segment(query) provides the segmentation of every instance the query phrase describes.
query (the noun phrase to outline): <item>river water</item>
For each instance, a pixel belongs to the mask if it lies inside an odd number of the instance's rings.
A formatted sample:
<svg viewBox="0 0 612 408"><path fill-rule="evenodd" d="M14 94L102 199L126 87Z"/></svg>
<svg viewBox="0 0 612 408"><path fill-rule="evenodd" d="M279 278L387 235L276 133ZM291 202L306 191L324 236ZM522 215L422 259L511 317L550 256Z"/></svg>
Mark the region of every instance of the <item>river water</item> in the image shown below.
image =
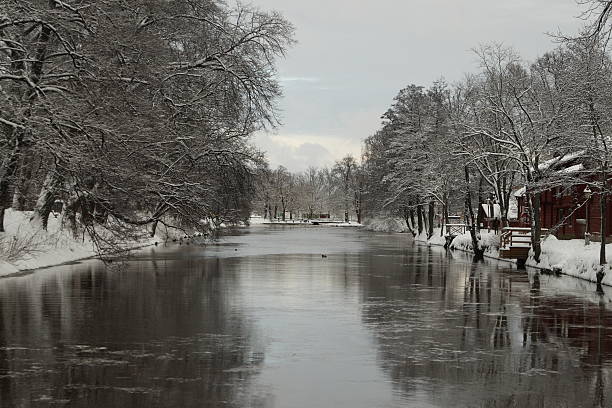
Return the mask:
<svg viewBox="0 0 612 408"><path fill-rule="evenodd" d="M415 243L405 234L383 234L343 228L256 226L209 246L177 246L144 250L122 263L114 262L109 268L95 260L48 269L18 277L0 279L0 407L338 407L577 407L612 406L612 314L609 297L596 295L594 285L568 277L558 278L513 270L507 264L491 261L475 264L464 254L448 254L441 248Z"/></svg>

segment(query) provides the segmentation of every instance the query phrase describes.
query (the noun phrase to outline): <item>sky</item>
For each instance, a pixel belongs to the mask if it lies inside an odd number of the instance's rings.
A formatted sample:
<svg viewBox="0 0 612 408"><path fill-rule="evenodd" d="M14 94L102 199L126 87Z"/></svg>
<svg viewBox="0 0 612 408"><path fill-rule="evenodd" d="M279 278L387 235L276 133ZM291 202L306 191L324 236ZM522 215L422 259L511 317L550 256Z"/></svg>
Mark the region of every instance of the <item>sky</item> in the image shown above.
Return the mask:
<svg viewBox="0 0 612 408"><path fill-rule="evenodd" d="M310 166L320 167L329 166L349 153L358 158L361 154L363 140L379 128L381 115L388 109L399 90L410 84L428 86L441 77L450 83L462 79L466 72L477 72L478 64L472 49L482 44L497 42L514 47L527 62L555 47L554 39L546 33L575 34L584 23L580 16L583 9L573 0L257 0L252 3L263 10L278 10L295 26L297 43L278 64L279 77L285 93L279 104L282 125L273 131L255 135L253 142L266 153L272 168L282 165L295 172L303 171Z"/></svg>

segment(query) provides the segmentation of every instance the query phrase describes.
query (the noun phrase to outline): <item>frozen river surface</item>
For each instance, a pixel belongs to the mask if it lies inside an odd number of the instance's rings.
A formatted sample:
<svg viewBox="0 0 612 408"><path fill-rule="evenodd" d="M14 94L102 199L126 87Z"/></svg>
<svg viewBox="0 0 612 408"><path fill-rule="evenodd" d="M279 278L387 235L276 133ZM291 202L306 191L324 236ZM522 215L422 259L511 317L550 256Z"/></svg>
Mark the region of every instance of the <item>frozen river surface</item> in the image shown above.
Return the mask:
<svg viewBox="0 0 612 408"><path fill-rule="evenodd" d="M97 261L42 270L32 274L0 280L0 407L167 407L352 408L395 407L612 407L612 314L608 295L597 296L593 285L567 277L531 276L495 262L472 264L464 254L446 255L443 249L414 244L406 235L373 233L343 228L257 226L205 248L191 245L142 251L121 266L108 269Z"/></svg>

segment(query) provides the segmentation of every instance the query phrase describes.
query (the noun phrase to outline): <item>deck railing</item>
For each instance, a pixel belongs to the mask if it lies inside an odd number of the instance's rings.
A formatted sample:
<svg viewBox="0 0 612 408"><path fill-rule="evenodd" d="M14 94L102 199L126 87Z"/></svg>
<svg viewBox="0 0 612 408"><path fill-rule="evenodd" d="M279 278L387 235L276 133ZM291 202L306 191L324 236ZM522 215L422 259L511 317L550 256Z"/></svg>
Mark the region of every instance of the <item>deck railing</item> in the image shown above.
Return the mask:
<svg viewBox="0 0 612 408"><path fill-rule="evenodd" d="M467 225L465 224L447 224L445 225L446 229L446 235L455 236L464 234L467 230Z"/></svg>
<svg viewBox="0 0 612 408"><path fill-rule="evenodd" d="M531 246L531 228L521 227L503 227L500 239L500 248L521 247L527 247ZM548 231L548 229L541 229L541 237L544 237Z"/></svg>

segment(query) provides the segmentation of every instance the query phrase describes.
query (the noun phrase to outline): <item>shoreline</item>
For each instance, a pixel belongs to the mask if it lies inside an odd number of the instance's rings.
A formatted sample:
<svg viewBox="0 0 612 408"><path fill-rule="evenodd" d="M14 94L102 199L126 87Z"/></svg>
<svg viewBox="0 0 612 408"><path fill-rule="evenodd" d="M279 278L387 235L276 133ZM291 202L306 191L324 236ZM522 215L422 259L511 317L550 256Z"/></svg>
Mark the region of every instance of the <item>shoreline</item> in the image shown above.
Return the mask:
<svg viewBox="0 0 612 408"><path fill-rule="evenodd" d="M575 262L570 262L566 259L562 259L558 256L555 258L556 252L563 250L556 247L563 246L566 242L573 243L569 241L556 240L556 241L550 241L547 245L548 252L542 252L541 259L539 264L535 264L533 257L528 258L525 268L526 273L530 269L537 270L547 274L561 275L596 284L596 278L589 276L589 270L586 263L583 259L579 258L568 260ZM512 265L516 266L516 260L501 258L493 254L489 251L485 250L484 257L490 259L502 262L506 262ZM416 242L424 244L443 247L444 245L418 236L414 238ZM462 252L473 254L474 252L470 249L455 246L453 249L449 248L446 250L458 250ZM611 273L606 274L609 278L602 281L602 285L612 288L612 281L610 277ZM559 271L555 271L555 265L559 265L565 261L569 264L565 267L557 267ZM567 271L566 268L572 270L573 273ZM555 246L554 242L559 243Z"/></svg>
<svg viewBox="0 0 612 408"><path fill-rule="evenodd" d="M94 254L74 259L69 259L56 263L48 264L32 267L28 267L21 269L17 266L13 264L8 263L6 264L16 269L14 271L6 273L0 273L0 279L23 276L21 275L28 275L39 271L56 267L66 266L88 260L100 260L98 254ZM123 249L107 254L111 256L115 256L128 253L150 247L155 246L155 243L147 243ZM0 268L3 266L0 262Z"/></svg>
<svg viewBox="0 0 612 408"><path fill-rule="evenodd" d="M36 271L83 261L95 259L99 257L92 248L84 248L83 243L71 242L76 248L56 247L50 247L41 252L42 256L33 256L14 262L0 261L0 278L13 277L32 273ZM558 274L554 269L560 269L559 274L585 281L596 283L596 280L587 273L585 264L578 262L574 259L570 259L573 263L555 256L559 251L564 252L563 246L573 245L571 241L552 240L547 242L546 248L544 248L540 265L535 265L532 258L528 259L525 270L531 269L553 274ZM309 223L280 221L282 222L254 222L250 226L263 225L330 227L364 227L369 230L367 226L357 223L326 223L315 225ZM439 229L430 240L423 235L417 235L413 241L430 246L444 247L445 239L439 233ZM150 247L155 245L153 237L150 241L134 242L133 245L108 254L108 255L115 256ZM491 248L496 248L491 244L485 250L484 257L493 260L506 263L516 268L516 261L499 257ZM458 250L465 253L473 254L470 241L467 245L460 241L447 250ZM612 287L612 273L609 273L601 284ZM575 266L569 273L565 267L558 267L565 261L569 267ZM490 242L493 237L482 234ZM574 252L568 252L576 254L576 243L573 243ZM584 252L585 248L579 248L580 252ZM591 248L598 247L593 244Z"/></svg>

